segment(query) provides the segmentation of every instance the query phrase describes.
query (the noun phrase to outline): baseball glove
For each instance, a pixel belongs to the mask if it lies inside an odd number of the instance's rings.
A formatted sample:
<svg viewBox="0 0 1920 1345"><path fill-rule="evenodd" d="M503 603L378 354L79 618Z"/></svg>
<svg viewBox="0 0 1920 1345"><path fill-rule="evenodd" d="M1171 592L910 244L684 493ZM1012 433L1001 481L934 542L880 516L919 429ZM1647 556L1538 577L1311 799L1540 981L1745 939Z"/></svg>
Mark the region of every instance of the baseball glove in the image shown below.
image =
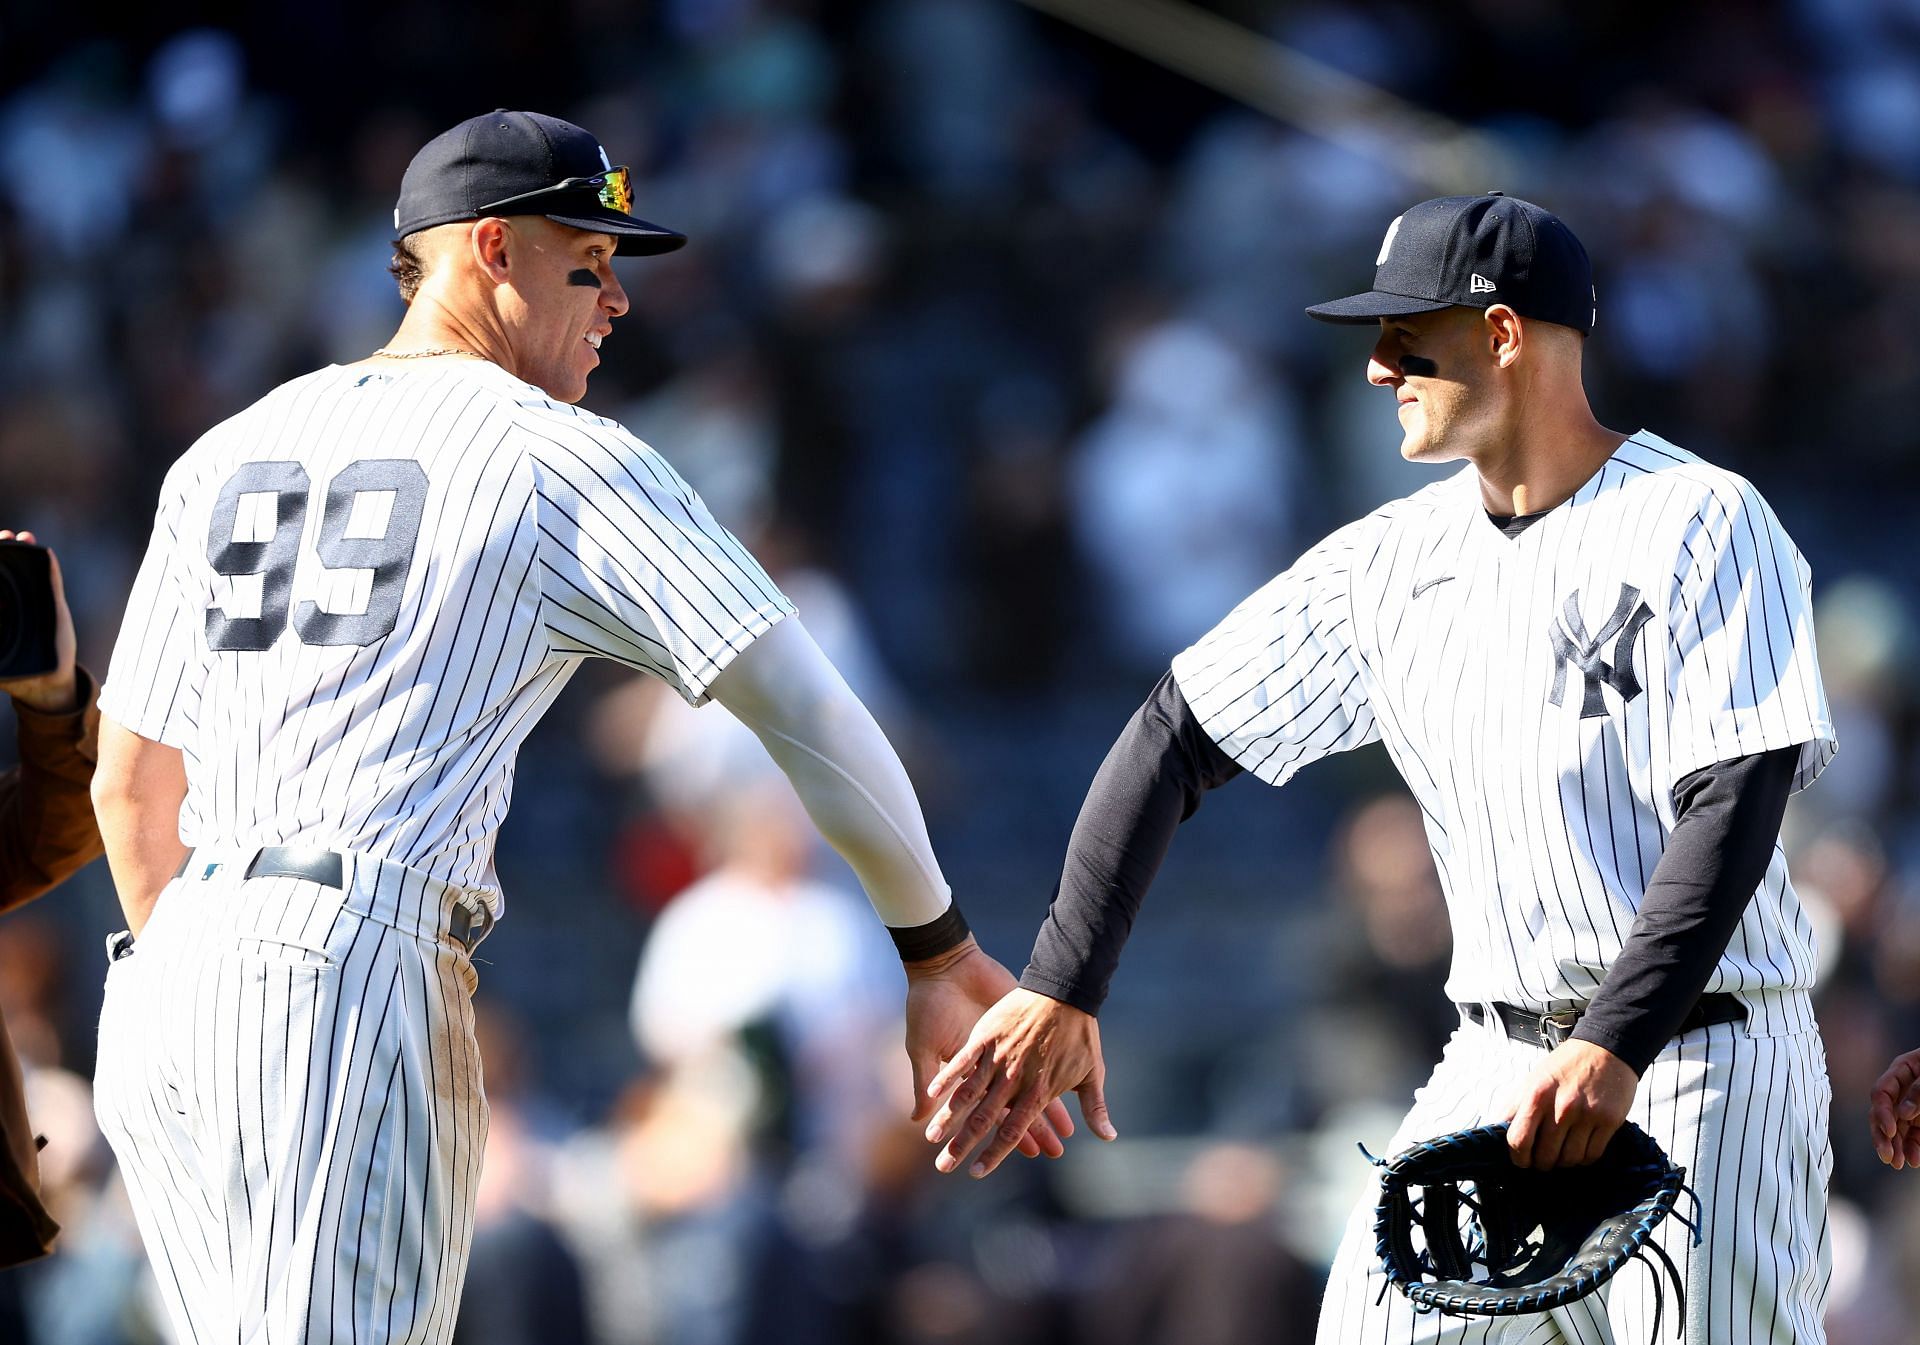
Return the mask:
<svg viewBox="0 0 1920 1345"><path fill-rule="evenodd" d="M1505 1122L1457 1131L1410 1147L1390 1160L1370 1159L1382 1168L1375 1224L1377 1250L1386 1278L1421 1310L1458 1315L1513 1315L1546 1311L1591 1294L1628 1262L1650 1250L1671 1277L1677 1294L1684 1294L1677 1268L1650 1233L1673 1210L1686 1178L1651 1137L1631 1123L1624 1124L1595 1164L1545 1170L1516 1168L1510 1160ZM1661 1311L1660 1275L1655 1269L1657 1339Z"/></svg>

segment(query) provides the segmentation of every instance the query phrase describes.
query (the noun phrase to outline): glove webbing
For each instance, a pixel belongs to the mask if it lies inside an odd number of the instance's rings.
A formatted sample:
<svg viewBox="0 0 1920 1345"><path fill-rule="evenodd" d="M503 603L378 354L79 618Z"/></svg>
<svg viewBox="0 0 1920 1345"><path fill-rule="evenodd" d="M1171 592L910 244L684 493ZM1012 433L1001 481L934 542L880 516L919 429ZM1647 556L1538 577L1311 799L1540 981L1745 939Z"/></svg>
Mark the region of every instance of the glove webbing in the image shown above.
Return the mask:
<svg viewBox="0 0 1920 1345"><path fill-rule="evenodd" d="M1458 1132L1412 1147L1389 1163L1361 1148L1362 1155L1383 1171L1381 1199L1376 1218L1376 1246L1388 1284L1398 1286L1420 1312L1440 1311L1448 1315L1515 1315L1548 1310L1591 1294L1629 1260L1639 1260L1650 1247L1658 1264L1649 1263L1655 1279L1654 1340L1664 1319L1663 1267L1680 1299L1681 1330L1685 1321L1685 1286L1674 1260L1650 1237L1652 1228L1671 1211L1699 1242L1699 1226L1672 1209L1680 1191L1686 1191L1698 1212L1698 1198L1684 1184L1684 1175L1642 1131L1628 1125L1620 1143L1638 1153L1618 1155L1609 1165L1623 1190L1639 1198L1601 1217L1577 1248L1566 1248L1564 1228L1558 1253L1581 1264L1541 1279L1536 1262L1548 1242L1535 1210L1544 1193L1537 1189L1523 1197L1497 1187L1486 1200L1478 1178L1495 1179L1507 1160L1504 1124ZM1425 1250L1414 1248L1411 1235L1416 1225L1424 1236ZM1486 1290L1512 1285L1518 1292L1491 1296ZM1613 1254L1595 1262L1593 1254L1610 1246ZM1464 1231L1460 1224L1463 1205L1470 1215ZM1485 1278L1474 1278L1475 1266L1486 1266Z"/></svg>

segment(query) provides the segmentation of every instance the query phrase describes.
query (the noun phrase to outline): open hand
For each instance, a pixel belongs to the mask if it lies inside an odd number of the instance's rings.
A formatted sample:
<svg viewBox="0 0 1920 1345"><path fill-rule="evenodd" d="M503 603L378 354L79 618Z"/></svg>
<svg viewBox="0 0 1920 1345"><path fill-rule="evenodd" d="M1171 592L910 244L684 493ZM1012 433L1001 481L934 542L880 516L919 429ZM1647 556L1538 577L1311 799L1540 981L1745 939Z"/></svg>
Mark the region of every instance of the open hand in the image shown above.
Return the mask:
<svg viewBox="0 0 1920 1345"><path fill-rule="evenodd" d="M964 944L934 958L908 963L907 1046L913 1077L914 1105L910 1120L920 1122L932 1114L936 1104L929 1086L944 1063L961 1054L977 1021L1017 984L1011 974L969 937ZM1014 1144L1026 1157L1061 1157L1065 1141L1075 1130L1065 1106L1055 1100L1051 1106L1036 1110L1018 1130Z"/></svg>
<svg viewBox="0 0 1920 1345"><path fill-rule="evenodd" d="M1083 1117L1101 1139L1117 1139L1104 1098L1105 1065L1101 1054L1097 1022L1091 1015L1043 995L1015 987L978 1021L965 1045L933 1079L927 1091L930 1100L945 1099L926 1132L930 1143L946 1145L935 1161L941 1172L953 1172L982 1140L991 1140L969 1171L976 1179L992 1172L1040 1117L1051 1114L1064 1091L1078 1091Z"/></svg>

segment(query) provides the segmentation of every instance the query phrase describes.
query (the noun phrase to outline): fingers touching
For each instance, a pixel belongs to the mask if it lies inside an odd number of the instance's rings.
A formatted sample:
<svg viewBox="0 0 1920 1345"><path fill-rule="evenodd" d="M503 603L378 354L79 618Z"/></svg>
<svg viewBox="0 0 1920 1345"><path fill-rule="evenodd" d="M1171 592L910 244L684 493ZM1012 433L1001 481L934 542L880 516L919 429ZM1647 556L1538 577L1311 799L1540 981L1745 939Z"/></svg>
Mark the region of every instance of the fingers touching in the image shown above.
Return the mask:
<svg viewBox="0 0 1920 1345"><path fill-rule="evenodd" d="M1920 1165L1920 1049L1896 1058L1876 1083L1869 1096L1869 1127L1876 1154L1880 1161L1897 1170Z"/></svg>

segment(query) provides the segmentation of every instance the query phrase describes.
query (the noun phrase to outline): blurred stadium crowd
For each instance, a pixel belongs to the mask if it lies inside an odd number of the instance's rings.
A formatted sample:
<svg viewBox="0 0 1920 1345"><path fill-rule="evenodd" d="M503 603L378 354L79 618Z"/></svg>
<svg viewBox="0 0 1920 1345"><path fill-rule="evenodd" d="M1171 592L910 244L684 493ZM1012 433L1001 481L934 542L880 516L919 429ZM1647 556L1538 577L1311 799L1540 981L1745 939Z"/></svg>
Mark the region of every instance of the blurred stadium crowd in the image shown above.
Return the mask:
<svg viewBox="0 0 1920 1345"><path fill-rule="evenodd" d="M949 877L989 950L1018 968L1044 909L1079 796L1123 718L1172 655L1317 535L1430 474L1398 462L1392 402L1361 379L1369 337L1311 325L1300 306L1364 282L1386 220L1435 190L1501 187L1554 208L1584 237L1601 276L1590 385L1604 422L1655 430L1756 480L1814 565L1821 654L1843 750L1789 817L1789 853L1826 942L1819 1004L1834 1082L1835 1345L1907 1342L1920 1305L1920 1179L1879 1169L1865 1140L1864 1093L1894 1051L1920 1044L1920 565L1920 3L1890 0L1578 5L1532 0L1219 3L1218 13L1492 136L1509 159L1505 180L1434 183L1373 127L1350 126L1341 147L1256 115L1008 0L562 0L503 11L425 0L397 6L211 6L193 27L152 12L116 37L81 41L54 6L10 5L0 18L0 526L32 527L61 553L86 663L103 672L163 471L199 432L288 376L380 346L401 311L385 269L395 186L412 150L451 122L502 103L571 117L637 170L637 211L692 235L687 250L624 272L635 309L616 328L586 401L658 447L771 566L910 760ZM1351 1141L1381 1144L1452 1022L1440 991L1448 938L1417 815L1376 748L1317 768L1286 792L1242 782L1208 801L1160 878L1103 1019L1119 1142L975 1183L937 1177L907 1114L893 951L748 735L605 667L589 668L527 748L498 858L511 914L481 960L493 1139L460 1340L475 1345L1010 1344L1194 1345L1309 1340L1323 1259L1367 1170ZM35 1345L116 1345L157 1339L135 1234L87 1103L103 934L119 925L103 865L0 926L0 1003L27 1060L64 1242L56 1257L0 1279L0 1339Z"/></svg>

